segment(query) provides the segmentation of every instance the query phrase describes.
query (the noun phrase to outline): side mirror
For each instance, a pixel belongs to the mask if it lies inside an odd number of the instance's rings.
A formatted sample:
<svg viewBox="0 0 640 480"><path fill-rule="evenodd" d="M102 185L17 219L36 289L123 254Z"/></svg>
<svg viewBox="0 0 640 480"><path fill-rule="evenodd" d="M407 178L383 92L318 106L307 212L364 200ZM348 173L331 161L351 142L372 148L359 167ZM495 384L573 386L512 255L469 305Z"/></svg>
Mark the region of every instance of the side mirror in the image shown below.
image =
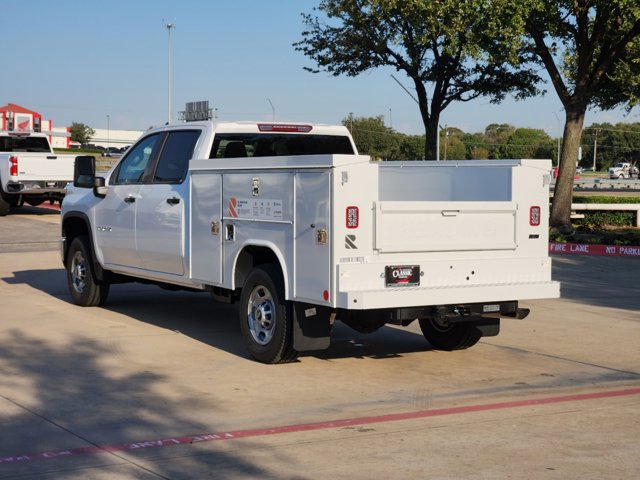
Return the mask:
<svg viewBox="0 0 640 480"><path fill-rule="evenodd" d="M106 185L106 181L104 177L95 176L93 180L93 192L95 196L99 198L104 198L106 195L109 188L104 185Z"/></svg>
<svg viewBox="0 0 640 480"><path fill-rule="evenodd" d="M75 159L73 185L79 188L94 188L95 168L95 157L91 156L77 156Z"/></svg>

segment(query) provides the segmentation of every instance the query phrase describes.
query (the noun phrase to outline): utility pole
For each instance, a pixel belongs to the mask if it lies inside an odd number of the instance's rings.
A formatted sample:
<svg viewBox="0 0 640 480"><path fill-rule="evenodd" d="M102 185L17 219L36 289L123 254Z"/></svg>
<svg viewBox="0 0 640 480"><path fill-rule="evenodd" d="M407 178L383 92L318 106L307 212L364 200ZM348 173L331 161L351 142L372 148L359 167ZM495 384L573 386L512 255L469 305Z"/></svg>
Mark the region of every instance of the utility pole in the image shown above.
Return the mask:
<svg viewBox="0 0 640 480"><path fill-rule="evenodd" d="M176 27L176 25L172 23L167 23L164 25L167 30L168 34L168 123L170 124L172 120L172 62L171 39L171 29Z"/></svg>
<svg viewBox="0 0 640 480"><path fill-rule="evenodd" d="M445 130L444 128L445 134L445 141L444 158L445 162L447 159L447 155L448 139L449 135L448 128L448 127L445 123Z"/></svg>
<svg viewBox="0 0 640 480"><path fill-rule="evenodd" d="M596 129L595 134L594 146L593 157L593 171L596 172L596 159L597 145L597 141L599 130L600 129Z"/></svg>

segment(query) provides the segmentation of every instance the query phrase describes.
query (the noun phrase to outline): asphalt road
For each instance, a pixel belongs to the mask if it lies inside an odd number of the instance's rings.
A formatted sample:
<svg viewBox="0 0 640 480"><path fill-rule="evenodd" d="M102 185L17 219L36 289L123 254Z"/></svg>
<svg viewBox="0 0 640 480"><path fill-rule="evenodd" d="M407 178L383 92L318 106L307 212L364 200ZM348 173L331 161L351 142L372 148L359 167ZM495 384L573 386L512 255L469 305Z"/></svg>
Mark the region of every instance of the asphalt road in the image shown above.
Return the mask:
<svg viewBox="0 0 640 480"><path fill-rule="evenodd" d="M250 361L241 342L235 305L215 304L207 295L165 291L151 286L115 285L106 308L82 309L71 304L57 250L58 214L30 208L0 220L0 479L200 479L204 478L343 479L399 478L404 479L618 479L637 478L640 471L640 283L638 259L573 256L554 257L554 276L563 282L562 299L526 302L532 313L525 321L505 320L499 337L486 338L470 350L448 353L433 351L414 325L404 328L387 327L365 336L337 324L329 350L302 355L295 364L267 366Z"/></svg>

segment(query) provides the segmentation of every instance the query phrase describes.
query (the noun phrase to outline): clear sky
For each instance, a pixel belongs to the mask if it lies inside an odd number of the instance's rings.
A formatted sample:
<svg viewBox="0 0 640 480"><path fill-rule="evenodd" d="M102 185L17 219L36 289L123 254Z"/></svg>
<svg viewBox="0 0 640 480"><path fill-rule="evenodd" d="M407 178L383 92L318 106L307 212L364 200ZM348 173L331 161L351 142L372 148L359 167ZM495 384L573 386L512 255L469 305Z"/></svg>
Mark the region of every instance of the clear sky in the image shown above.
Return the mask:
<svg viewBox="0 0 640 480"><path fill-rule="evenodd" d="M424 131L416 104L390 77L391 72L408 88L411 84L406 77L389 69L376 69L354 78L307 73L302 66L313 66L309 59L293 49L292 43L301 40L302 12L310 12L319 0L38 0L20 1L0 0L2 15L0 30L3 40L2 66L0 70L0 104L15 103L39 112L57 126L67 126L74 121L86 123L94 128L107 128L107 114L112 129L143 130L166 122L168 113L168 35L164 23L176 23L176 28L171 30L173 120L178 120L177 112L184 109L185 102L207 100L215 107L220 120L270 120L274 105L276 120L321 123L338 123L351 112L356 116L384 115L386 123L401 132L420 135ZM482 131L489 123L507 123L520 127L543 128L552 136L559 136L564 111L549 84L547 96L519 102L509 99L499 105L492 105L485 99L452 105L443 112L440 122L469 132ZM588 113L586 125L595 122L637 122L640 118L637 110L627 117L622 111Z"/></svg>

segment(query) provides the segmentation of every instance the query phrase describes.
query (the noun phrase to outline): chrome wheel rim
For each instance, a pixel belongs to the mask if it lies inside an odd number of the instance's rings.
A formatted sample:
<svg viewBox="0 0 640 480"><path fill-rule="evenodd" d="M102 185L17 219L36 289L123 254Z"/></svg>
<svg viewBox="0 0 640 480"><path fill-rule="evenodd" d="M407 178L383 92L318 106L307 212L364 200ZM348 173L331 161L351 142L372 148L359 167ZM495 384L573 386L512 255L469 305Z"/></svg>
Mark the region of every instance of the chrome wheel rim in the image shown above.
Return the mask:
<svg viewBox="0 0 640 480"><path fill-rule="evenodd" d="M82 294L86 287L86 281L87 269L86 260L82 252L78 251L73 255L71 262L70 270L71 276L71 282L74 289L78 294Z"/></svg>
<svg viewBox="0 0 640 480"><path fill-rule="evenodd" d="M265 346L272 340L276 323L276 308L273 297L268 289L264 286L258 285L251 291L247 308L247 318L249 330L254 341L260 345Z"/></svg>

